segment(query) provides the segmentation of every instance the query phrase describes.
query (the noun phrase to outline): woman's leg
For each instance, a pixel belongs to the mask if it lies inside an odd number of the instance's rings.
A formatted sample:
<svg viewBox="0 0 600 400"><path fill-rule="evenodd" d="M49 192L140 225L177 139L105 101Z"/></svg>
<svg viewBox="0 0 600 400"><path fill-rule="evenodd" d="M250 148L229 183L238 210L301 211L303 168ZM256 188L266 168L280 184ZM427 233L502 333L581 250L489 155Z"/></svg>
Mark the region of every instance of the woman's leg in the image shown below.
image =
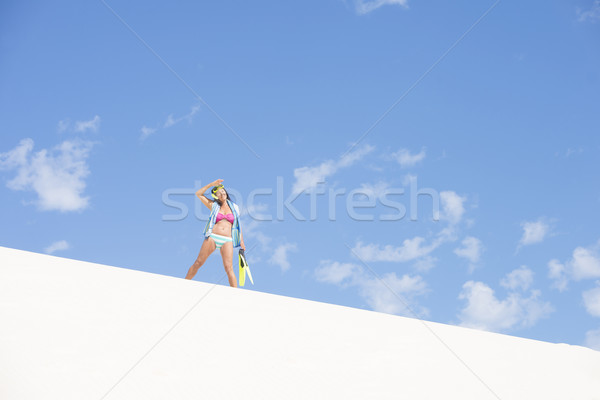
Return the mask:
<svg viewBox="0 0 600 400"><path fill-rule="evenodd" d="M222 245L220 250L223 262L224 267L228 277L230 286L237 287L237 280L233 270L233 245L230 240Z"/></svg>
<svg viewBox="0 0 600 400"><path fill-rule="evenodd" d="M193 278L199 269L204 263L210 254L215 250L216 246L214 241L211 237L203 241L199 254L196 260L193 264L189 269L185 279L193 279Z"/></svg>

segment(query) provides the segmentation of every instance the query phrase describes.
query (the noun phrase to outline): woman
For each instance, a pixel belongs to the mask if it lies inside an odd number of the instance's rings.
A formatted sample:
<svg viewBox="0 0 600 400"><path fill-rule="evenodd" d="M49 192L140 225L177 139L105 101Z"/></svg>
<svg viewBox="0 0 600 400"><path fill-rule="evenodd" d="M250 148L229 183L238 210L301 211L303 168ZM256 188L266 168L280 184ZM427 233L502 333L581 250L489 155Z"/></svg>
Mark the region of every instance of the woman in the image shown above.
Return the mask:
<svg viewBox="0 0 600 400"><path fill-rule="evenodd" d="M224 267L228 277L230 286L237 287L236 277L233 270L233 248L241 246L245 251L245 247L239 223L239 209L237 205L232 202L222 184L223 180L219 179L199 189L196 193L204 205L211 209L210 215L204 231L205 238L201 247L198 257L187 273L186 279L192 279L211 253L216 249L219 249L222 257ZM214 186L210 192L214 200L208 199L204 194L210 186Z"/></svg>

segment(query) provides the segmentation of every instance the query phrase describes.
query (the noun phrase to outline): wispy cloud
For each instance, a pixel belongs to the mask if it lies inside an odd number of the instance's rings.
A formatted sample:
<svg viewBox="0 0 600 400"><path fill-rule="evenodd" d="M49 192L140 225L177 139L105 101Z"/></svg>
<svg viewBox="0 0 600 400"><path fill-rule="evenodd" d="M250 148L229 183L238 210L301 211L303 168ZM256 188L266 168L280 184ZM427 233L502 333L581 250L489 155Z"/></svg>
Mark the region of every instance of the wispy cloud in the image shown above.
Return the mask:
<svg viewBox="0 0 600 400"><path fill-rule="evenodd" d="M586 332L585 341L585 346L600 351L600 329L595 329L597 330L590 330Z"/></svg>
<svg viewBox="0 0 600 400"><path fill-rule="evenodd" d="M441 219L446 220L452 225L455 225L461 222L463 216L465 211L464 204L467 198L459 196L456 192L452 191L441 191L440 194L440 201L442 209Z"/></svg>
<svg viewBox="0 0 600 400"><path fill-rule="evenodd" d="M343 288L353 287L357 289L358 293L372 310L387 313L415 317L414 313L421 317L428 315L428 310L420 306L416 300L417 297L426 294L428 290L426 282L418 275L413 276L406 274L400 277L394 273L387 273L379 279L366 273L360 265L351 263L342 263L323 259L314 273L317 282L333 284Z"/></svg>
<svg viewBox="0 0 600 400"><path fill-rule="evenodd" d="M402 168L406 168L414 166L425 158L426 155L424 147L419 153L413 154L407 149L404 148L390 155L399 163Z"/></svg>
<svg viewBox="0 0 600 400"><path fill-rule="evenodd" d="M259 263L263 262L264 257L273 257L273 246L271 245L274 241L272 237L264 233L264 231L268 231L269 225L269 221L260 221L253 218L247 219L251 212L248 208L242 207L242 222L243 234L247 248L251 253L252 263ZM261 205L258 209L262 209Z"/></svg>
<svg viewBox="0 0 600 400"><path fill-rule="evenodd" d="M582 154L584 151L585 150L581 147L577 148L568 148L566 152L565 153L565 158L568 158L574 155Z"/></svg>
<svg viewBox="0 0 600 400"><path fill-rule="evenodd" d="M290 269L291 265L288 259L288 253L292 251L296 251L298 246L294 243L286 243L276 247L270 259L269 258L269 263L277 266L281 268L282 272L284 272Z"/></svg>
<svg viewBox="0 0 600 400"><path fill-rule="evenodd" d="M269 205L265 203L252 202L254 203L245 205L242 209L242 215L247 215L252 218L253 221L269 221L271 217L268 215Z"/></svg>
<svg viewBox="0 0 600 400"><path fill-rule="evenodd" d="M598 245L588 248L579 247L574 250L572 260L569 262L574 280L576 280L600 278L600 258L598 254Z"/></svg>
<svg viewBox="0 0 600 400"><path fill-rule="evenodd" d="M574 250L570 259L563 263L556 259L550 260L548 264L549 272L549 277L554 280L553 286L560 291L565 291L569 280L573 280L578 281L586 279L595 279L600 278L600 257L599 253L600 247L600 240L596 244L589 247L578 247Z"/></svg>
<svg viewBox="0 0 600 400"><path fill-rule="evenodd" d="M140 129L141 134L139 139L142 140L142 141L146 139L151 135L157 131L157 128L151 128L144 126Z"/></svg>
<svg viewBox="0 0 600 400"><path fill-rule="evenodd" d="M469 269L471 272L475 269L479 262L483 251L483 246L481 240L474 237L469 236L464 239L461 243L462 247L454 249L454 253L458 256L467 259L469 262Z"/></svg>
<svg viewBox="0 0 600 400"><path fill-rule="evenodd" d="M57 131L60 133L62 133L68 130L70 126L70 121L69 119L60 120L57 126Z"/></svg>
<svg viewBox="0 0 600 400"><path fill-rule="evenodd" d="M586 310L589 314L596 317L600 317L600 287L596 287L596 288L583 292L582 296Z"/></svg>
<svg viewBox="0 0 600 400"><path fill-rule="evenodd" d="M366 183L361 184L361 186L356 193L361 193L372 199L380 199L385 197L389 192L391 188L391 183L380 181L374 184Z"/></svg>
<svg viewBox="0 0 600 400"><path fill-rule="evenodd" d="M179 123L186 120L189 124L193 121L193 117L200 111L201 107L200 105L195 105L191 107L190 112L180 117L176 117L172 114L168 115L164 123L158 125L154 127L149 127L145 125L140 129L140 140L143 141L153 134L162 129L166 129L170 128Z"/></svg>
<svg viewBox="0 0 600 400"><path fill-rule="evenodd" d="M366 279L360 282L359 290L359 294L374 311L420 318L426 317L429 313L427 309L418 305L415 298L427 293L427 285L420 275L412 276L406 274L399 278L394 272L383 274L381 278L385 283L376 278ZM403 296L402 300L396 296Z"/></svg>
<svg viewBox="0 0 600 400"><path fill-rule="evenodd" d="M316 166L312 167L307 166L294 169L295 182L292 189L292 192L297 194L315 188L319 183L323 183L340 169L349 167L374 150L374 147L368 145L346 154L337 160L328 160Z"/></svg>
<svg viewBox="0 0 600 400"><path fill-rule="evenodd" d="M99 115L95 115L93 119L86 121L77 121L73 124L69 118L59 121L57 128L58 132L61 133L69 131L79 133L84 133L89 131L93 132L97 132L100 127L101 119Z"/></svg>
<svg viewBox="0 0 600 400"><path fill-rule="evenodd" d="M61 251L68 250L70 247L69 243L65 240L61 240L53 243L44 249L45 254L52 254L58 251Z"/></svg>
<svg viewBox="0 0 600 400"><path fill-rule="evenodd" d="M199 105L194 105L189 113L178 118L174 118L172 113L169 115L163 126L163 128L168 128L173 126L183 121L188 121L188 123L191 122L193 117L201 108Z"/></svg>
<svg viewBox="0 0 600 400"><path fill-rule="evenodd" d="M578 19L580 22L584 22L588 21L593 22L600 21L600 0L594 0L590 8L586 10L577 9Z"/></svg>
<svg viewBox="0 0 600 400"><path fill-rule="evenodd" d="M514 270L505 276L500 282L501 286L513 291L518 290L525 291L532 285L533 281L533 271L526 266L522 266L519 268Z"/></svg>
<svg viewBox="0 0 600 400"><path fill-rule="evenodd" d="M550 232L550 225L541 218L536 221L530 222L526 221L520 224L523 229L523 234L519 242L519 247L533 244L542 242Z"/></svg>
<svg viewBox="0 0 600 400"><path fill-rule="evenodd" d="M436 257L431 256L427 255L416 260L414 264L413 263L413 268L417 271L421 272L425 272L430 270L435 267L436 264L438 260Z"/></svg>
<svg viewBox="0 0 600 400"><path fill-rule="evenodd" d="M359 241L352 249L356 256L366 262L405 262L414 260L428 255L442 243L442 240L435 240L429 244L425 244L426 240L422 237L417 236L411 239L405 239L400 246L373 244L364 244Z"/></svg>
<svg viewBox="0 0 600 400"><path fill-rule="evenodd" d="M566 290L568 284L569 278L567 277L565 265L556 259L553 259L548 262L548 269L549 271L548 276L554 281L552 286L562 292L562 291Z"/></svg>
<svg viewBox="0 0 600 400"><path fill-rule="evenodd" d="M440 219L449 223L430 239L419 236L403 240L400 245L370 243L366 245L359 240L351 250L353 255L366 262L402 262L415 261L415 266L419 270L426 270L432 268L436 258L431 257L431 253L443 244L457 240L457 225L462 219L465 211L464 206L465 198L458 195L452 191L440 192L440 201L442 209ZM478 242L477 244L481 247L464 249L460 254L467 255L467 250L470 257L476 257L475 251L481 252L482 248ZM473 246L473 239L468 239L466 244Z"/></svg>
<svg viewBox="0 0 600 400"><path fill-rule="evenodd" d="M532 272L524 266L520 270L511 271L501 282L503 286L510 290L507 297L503 300L498 299L491 288L483 282L469 281L464 284L458 299L466 300L466 306L459 312L460 326L497 332L502 332L518 328L530 327L536 324L540 319L548 317L553 311L552 305L540 299L541 292L537 289L526 293L532 282Z"/></svg>
<svg viewBox="0 0 600 400"><path fill-rule="evenodd" d="M320 282L344 286L356 284L356 280L362 273L362 267L356 264L350 263L343 263L326 260L327 261L321 261L320 265L315 271L316 280Z"/></svg>
<svg viewBox="0 0 600 400"><path fill-rule="evenodd" d="M363 15L368 13L382 6L387 5L399 5L408 8L408 0L355 0L355 5L356 11L359 15Z"/></svg>
<svg viewBox="0 0 600 400"><path fill-rule="evenodd" d="M83 195L86 185L85 179L89 174L87 159L93 144L92 142L77 139L73 140L67 140L50 150L44 149L34 153L34 141L30 138L21 140L18 146L8 152L0 154L0 169L12 171L16 171L16 176L6 184L11 190L34 191L38 197L36 203L41 210L56 210L64 212L73 211L81 211L89 205L89 198Z"/></svg>
<svg viewBox="0 0 600 400"><path fill-rule="evenodd" d="M97 132L99 128L101 120L99 116L97 114L92 120L86 121L79 121L75 122L75 126L74 128L75 132L79 132L82 133L88 131Z"/></svg>

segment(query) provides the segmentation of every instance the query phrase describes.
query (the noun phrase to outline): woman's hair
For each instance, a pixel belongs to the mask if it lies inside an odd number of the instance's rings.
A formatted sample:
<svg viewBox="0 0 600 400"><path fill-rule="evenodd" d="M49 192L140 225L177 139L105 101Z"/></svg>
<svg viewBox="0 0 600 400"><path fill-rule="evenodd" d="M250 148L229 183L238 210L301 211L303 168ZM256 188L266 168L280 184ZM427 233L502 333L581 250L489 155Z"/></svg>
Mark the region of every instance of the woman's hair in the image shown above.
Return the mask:
<svg viewBox="0 0 600 400"><path fill-rule="evenodd" d="M221 188L225 191L227 200L231 200L231 199L226 189L222 186L216 186L211 189L211 194L216 194L216 191L220 188ZM215 201L221 206L223 205L221 201L215 196L213 199Z"/></svg>

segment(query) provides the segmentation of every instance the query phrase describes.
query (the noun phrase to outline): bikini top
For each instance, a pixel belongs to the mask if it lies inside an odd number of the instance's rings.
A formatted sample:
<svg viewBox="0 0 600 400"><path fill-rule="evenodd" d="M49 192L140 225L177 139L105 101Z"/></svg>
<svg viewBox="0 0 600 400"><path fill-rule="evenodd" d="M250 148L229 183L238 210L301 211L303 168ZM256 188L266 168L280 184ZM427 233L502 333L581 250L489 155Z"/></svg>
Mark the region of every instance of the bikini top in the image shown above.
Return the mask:
<svg viewBox="0 0 600 400"><path fill-rule="evenodd" d="M227 214L218 213L216 218L216 222L218 222L223 219L225 219L231 223L232 225L234 222L234 217L233 213Z"/></svg>

